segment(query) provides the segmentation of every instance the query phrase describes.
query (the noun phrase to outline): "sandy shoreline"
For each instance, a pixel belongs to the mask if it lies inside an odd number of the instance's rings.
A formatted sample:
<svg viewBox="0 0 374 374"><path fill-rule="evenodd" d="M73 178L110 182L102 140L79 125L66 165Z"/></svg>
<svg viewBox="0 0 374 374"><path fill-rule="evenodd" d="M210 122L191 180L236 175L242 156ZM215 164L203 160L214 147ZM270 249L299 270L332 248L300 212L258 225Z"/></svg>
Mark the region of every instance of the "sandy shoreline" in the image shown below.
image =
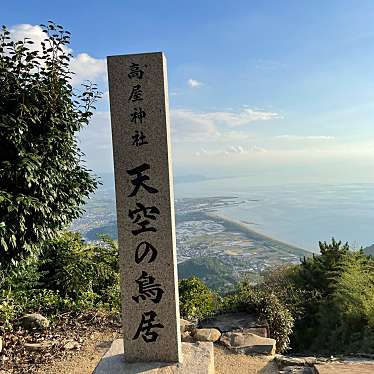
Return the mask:
<svg viewBox="0 0 374 374"><path fill-rule="evenodd" d="M243 233L251 239L265 242L270 241L274 244L276 244L286 248L287 252L289 252L299 256L310 256L313 252L286 242L279 240L258 232L247 226L250 226L238 220L233 219L217 211L204 212L209 218L215 221L219 220L224 222L226 226L228 226Z"/></svg>

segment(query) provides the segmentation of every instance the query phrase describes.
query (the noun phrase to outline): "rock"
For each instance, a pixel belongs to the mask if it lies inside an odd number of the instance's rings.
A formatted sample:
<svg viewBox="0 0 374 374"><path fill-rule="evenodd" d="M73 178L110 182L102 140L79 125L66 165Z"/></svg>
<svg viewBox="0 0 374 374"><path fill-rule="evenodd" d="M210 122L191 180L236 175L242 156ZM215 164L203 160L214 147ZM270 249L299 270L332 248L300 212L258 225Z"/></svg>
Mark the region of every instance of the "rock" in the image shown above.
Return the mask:
<svg viewBox="0 0 374 374"><path fill-rule="evenodd" d="M275 361L279 369L280 368L292 366L313 366L317 361L316 357L291 357L280 355L275 356Z"/></svg>
<svg viewBox="0 0 374 374"><path fill-rule="evenodd" d="M228 332L222 334L220 341L228 348L238 353L251 354L259 354L274 355L276 348L276 342L274 339L261 337L251 333L233 332Z"/></svg>
<svg viewBox="0 0 374 374"><path fill-rule="evenodd" d="M281 374L315 374L316 372L313 367L297 366L288 366L284 368L282 368L284 369L278 372Z"/></svg>
<svg viewBox="0 0 374 374"><path fill-rule="evenodd" d="M195 329L193 330L191 335L192 335L195 341L215 342L219 340L221 336L221 332L216 329L212 328L210 329Z"/></svg>
<svg viewBox="0 0 374 374"><path fill-rule="evenodd" d="M184 342L189 343L193 343L194 341L193 337L191 336L189 332L183 332L181 335L181 341Z"/></svg>
<svg viewBox="0 0 374 374"><path fill-rule="evenodd" d="M49 342L43 342L41 343L26 343L24 344L24 348L30 351L42 351L48 348L53 344Z"/></svg>
<svg viewBox="0 0 374 374"><path fill-rule="evenodd" d="M241 312L239 313L229 313L220 315L200 321L199 327L204 328L214 328L218 329L222 333L235 331L255 334L266 338L269 337L269 327L267 321L255 315Z"/></svg>
<svg viewBox="0 0 374 374"><path fill-rule="evenodd" d="M23 328L30 330L34 329L39 330L43 330L49 327L49 323L48 319L41 315L37 313L32 313L34 314L28 314L24 316L20 319L20 323Z"/></svg>
<svg viewBox="0 0 374 374"><path fill-rule="evenodd" d="M2 352L3 344L2 337L0 337L0 354Z"/></svg>
<svg viewBox="0 0 374 374"><path fill-rule="evenodd" d="M190 332L196 327L194 323L184 319L180 319L180 333L183 334L185 332Z"/></svg>
<svg viewBox="0 0 374 374"><path fill-rule="evenodd" d="M79 349L80 348L80 344L76 341L70 340L64 343L64 349L67 350Z"/></svg>

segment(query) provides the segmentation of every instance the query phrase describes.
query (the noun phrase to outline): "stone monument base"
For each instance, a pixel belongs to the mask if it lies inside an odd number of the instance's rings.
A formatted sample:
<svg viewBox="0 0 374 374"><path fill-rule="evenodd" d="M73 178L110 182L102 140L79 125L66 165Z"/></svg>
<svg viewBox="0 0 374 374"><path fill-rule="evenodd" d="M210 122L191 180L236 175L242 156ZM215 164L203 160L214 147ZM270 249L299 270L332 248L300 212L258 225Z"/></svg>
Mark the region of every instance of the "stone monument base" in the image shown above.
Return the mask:
<svg viewBox="0 0 374 374"><path fill-rule="evenodd" d="M214 374L214 356L213 343L209 342L182 343L183 363L142 362L134 363L125 363L123 355L123 339L116 339L112 344L110 348L100 361L93 374L136 374L140 373L145 374Z"/></svg>

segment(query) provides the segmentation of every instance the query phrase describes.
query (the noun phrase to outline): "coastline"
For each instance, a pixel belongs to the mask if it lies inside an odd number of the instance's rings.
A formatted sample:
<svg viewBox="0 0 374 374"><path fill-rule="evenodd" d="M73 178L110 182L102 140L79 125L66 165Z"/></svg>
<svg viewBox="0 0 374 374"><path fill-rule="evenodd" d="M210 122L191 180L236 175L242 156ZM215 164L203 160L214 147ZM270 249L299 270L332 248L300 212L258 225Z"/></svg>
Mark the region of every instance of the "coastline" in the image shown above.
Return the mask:
<svg viewBox="0 0 374 374"><path fill-rule="evenodd" d="M307 249L299 247L295 245L276 239L252 229L246 224L238 220L233 219L223 214L218 211L214 210L215 211L208 211L204 212L207 217L215 221L223 221L225 226L228 230L233 229L239 231L244 234L250 239L257 241L264 242L270 242L275 245L280 246L279 251L284 252L287 254L293 254L299 256L310 256L314 253Z"/></svg>

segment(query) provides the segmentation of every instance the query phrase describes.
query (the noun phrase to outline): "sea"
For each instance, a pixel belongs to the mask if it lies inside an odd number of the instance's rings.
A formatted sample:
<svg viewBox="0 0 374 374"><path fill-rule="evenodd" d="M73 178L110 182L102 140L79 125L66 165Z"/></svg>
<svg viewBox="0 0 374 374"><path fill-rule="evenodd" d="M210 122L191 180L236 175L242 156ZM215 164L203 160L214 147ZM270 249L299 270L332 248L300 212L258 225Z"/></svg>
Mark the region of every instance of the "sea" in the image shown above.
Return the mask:
<svg viewBox="0 0 374 374"><path fill-rule="evenodd" d="M259 187L252 185L253 179L244 177L233 177L186 183L176 183L174 189L175 199L211 197L217 196L228 197L236 197L242 204L220 208L220 212L229 218L247 223L252 229L271 237L300 247L313 252L319 253L318 241L329 241L333 238L350 244L351 248L356 249L374 244L374 184L353 183L349 184L285 184Z"/></svg>

